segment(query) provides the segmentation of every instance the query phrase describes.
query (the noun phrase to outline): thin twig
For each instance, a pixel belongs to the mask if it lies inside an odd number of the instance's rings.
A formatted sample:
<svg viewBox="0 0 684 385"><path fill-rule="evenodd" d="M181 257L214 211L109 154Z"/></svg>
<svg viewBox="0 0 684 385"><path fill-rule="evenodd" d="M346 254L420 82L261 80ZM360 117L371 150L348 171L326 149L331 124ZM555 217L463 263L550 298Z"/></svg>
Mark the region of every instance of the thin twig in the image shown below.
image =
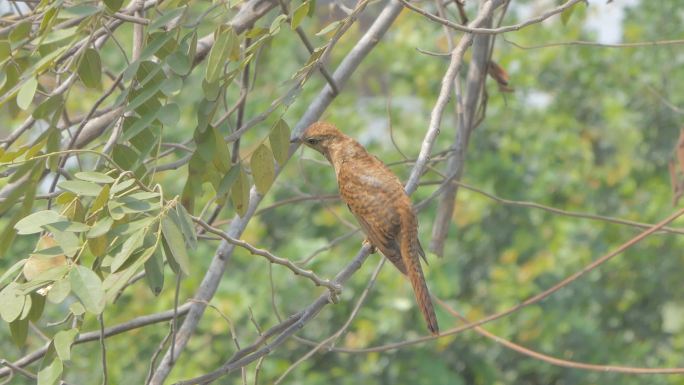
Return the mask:
<svg viewBox="0 0 684 385"><path fill-rule="evenodd" d="M559 6L531 19L513 25L494 28L479 28L471 23L467 26L461 25L435 15L411 4L406 0L398 0L407 8L426 17L431 20L447 26L455 30L471 34L499 34L513 31L517 31L528 26L539 23L554 15L561 13L567 9L584 0L569 0Z"/></svg>

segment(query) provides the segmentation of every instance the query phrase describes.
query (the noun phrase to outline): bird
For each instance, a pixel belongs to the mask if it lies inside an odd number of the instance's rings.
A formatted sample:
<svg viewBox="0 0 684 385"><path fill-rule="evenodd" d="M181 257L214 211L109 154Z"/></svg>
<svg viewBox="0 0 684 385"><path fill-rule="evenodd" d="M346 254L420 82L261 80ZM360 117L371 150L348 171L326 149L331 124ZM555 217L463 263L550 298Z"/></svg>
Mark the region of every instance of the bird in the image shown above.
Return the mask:
<svg viewBox="0 0 684 385"><path fill-rule="evenodd" d="M341 132L334 124L320 121L312 124L300 135L291 139L291 143L300 143L321 153L332 165L336 174L340 196L359 223L367 238L364 242L370 243L373 248L379 250L403 275L407 276L413 288L417 303L430 331L434 336L439 334L438 323L421 265L420 257L427 263L424 251L418 238L418 223L411 201L398 177L380 160L371 154L357 141Z"/></svg>

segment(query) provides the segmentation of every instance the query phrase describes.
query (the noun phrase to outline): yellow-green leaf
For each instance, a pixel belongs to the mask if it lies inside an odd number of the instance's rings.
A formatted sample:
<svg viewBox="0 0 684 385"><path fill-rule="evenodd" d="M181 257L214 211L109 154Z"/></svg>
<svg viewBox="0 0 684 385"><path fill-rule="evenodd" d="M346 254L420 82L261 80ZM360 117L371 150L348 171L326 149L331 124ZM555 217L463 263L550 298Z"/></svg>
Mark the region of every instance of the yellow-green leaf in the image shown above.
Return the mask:
<svg viewBox="0 0 684 385"><path fill-rule="evenodd" d="M268 190L273 182L275 175L274 161L272 152L266 145L262 144L252 153L250 164L255 185L259 194L265 194Z"/></svg>
<svg viewBox="0 0 684 385"><path fill-rule="evenodd" d="M309 10L310 4L307 0L305 2L295 9L292 16L291 21L291 27L292 29L296 29L300 24L303 18L307 15Z"/></svg>
<svg viewBox="0 0 684 385"><path fill-rule="evenodd" d="M38 83L36 78L34 77L29 79L22 85L17 94L16 101L17 105L20 109L25 110L29 107L34 97L37 87Z"/></svg>
<svg viewBox="0 0 684 385"><path fill-rule="evenodd" d="M249 180L243 168L241 166L240 168L238 176L233 184L231 191L231 199L234 207L239 216L244 216L247 211L249 203L249 187L250 189Z"/></svg>
<svg viewBox="0 0 684 385"><path fill-rule="evenodd" d="M269 136L269 140L274 157L278 163L282 166L288 159L290 143L289 144L290 136L290 129L286 122L281 119L274 126Z"/></svg>
<svg viewBox="0 0 684 385"><path fill-rule="evenodd" d="M167 254L167 258L173 258L180 268L180 269L184 274L189 275L190 271L189 264L190 266L189 258L183 236L180 230L169 216L164 216L161 221L163 236L164 234L164 239L169 247L170 255Z"/></svg>

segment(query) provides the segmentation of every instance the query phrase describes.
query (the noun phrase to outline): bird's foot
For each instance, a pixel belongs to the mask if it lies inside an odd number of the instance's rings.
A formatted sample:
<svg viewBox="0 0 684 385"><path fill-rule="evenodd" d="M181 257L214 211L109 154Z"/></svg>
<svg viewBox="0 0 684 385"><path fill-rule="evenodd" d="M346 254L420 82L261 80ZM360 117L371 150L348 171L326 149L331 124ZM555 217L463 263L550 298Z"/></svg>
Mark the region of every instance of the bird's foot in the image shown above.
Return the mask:
<svg viewBox="0 0 684 385"><path fill-rule="evenodd" d="M376 247L372 244L368 238L366 238L362 243L363 246L369 245L370 247L369 254L375 254L377 251Z"/></svg>
<svg viewBox="0 0 684 385"><path fill-rule="evenodd" d="M333 288L329 288L328 299L329 303L333 304L337 304L339 301L339 294L340 294L342 290L342 286L338 284L334 284Z"/></svg>

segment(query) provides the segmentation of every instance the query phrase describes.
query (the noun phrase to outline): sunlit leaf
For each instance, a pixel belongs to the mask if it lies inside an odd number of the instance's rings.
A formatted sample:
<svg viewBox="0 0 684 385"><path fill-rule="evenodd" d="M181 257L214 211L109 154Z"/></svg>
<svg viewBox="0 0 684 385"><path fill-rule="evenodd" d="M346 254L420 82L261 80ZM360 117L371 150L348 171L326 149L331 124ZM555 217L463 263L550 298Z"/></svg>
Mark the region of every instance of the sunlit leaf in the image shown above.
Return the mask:
<svg viewBox="0 0 684 385"><path fill-rule="evenodd" d="M57 354L62 361L70 361L71 346L79 332L79 330L74 328L67 330L62 330L56 333L53 339L54 346Z"/></svg>
<svg viewBox="0 0 684 385"><path fill-rule="evenodd" d="M97 183L114 183L115 179L108 175L103 173L92 171L86 171L84 172L79 172L75 174L75 177L82 180Z"/></svg>
<svg viewBox="0 0 684 385"><path fill-rule="evenodd" d="M74 293L85 307L88 312L95 314L100 314L104 309L104 292L102 286L102 282L95 272L81 265L78 265L72 269L69 275L72 290Z"/></svg>
<svg viewBox="0 0 684 385"><path fill-rule="evenodd" d="M291 20L291 27L292 29L296 29L300 24L304 17L308 14L310 5L309 1L306 1L303 3L298 7L294 10Z"/></svg>
<svg viewBox="0 0 684 385"><path fill-rule="evenodd" d="M17 94L16 101L17 105L20 109L25 110L29 107L34 97L37 87L38 83L36 77L30 78L22 85Z"/></svg>
<svg viewBox="0 0 684 385"><path fill-rule="evenodd" d="M31 234L43 231L42 226L59 222L66 222L67 218L52 210L42 210L29 215L18 222L14 227L17 230L18 234Z"/></svg>
<svg viewBox="0 0 684 385"><path fill-rule="evenodd" d="M45 367L38 372L37 379L37 385L55 385L61 377L63 369L63 365L61 361L58 357L55 357L51 364Z"/></svg>
<svg viewBox="0 0 684 385"><path fill-rule="evenodd" d="M58 186L64 190L70 191L81 196L88 196L97 197L103 187L95 183L78 180L67 180L59 183Z"/></svg>
<svg viewBox="0 0 684 385"><path fill-rule="evenodd" d="M65 278L55 281L51 288L48 292L47 298L51 303L58 304L62 303L71 292L71 284L69 279L66 276Z"/></svg>
<svg viewBox="0 0 684 385"><path fill-rule="evenodd" d="M22 259L15 263L0 276L0 287L2 287L6 281L14 277L16 273L18 273L20 269L22 269L25 264L28 260L29 259Z"/></svg>
<svg viewBox="0 0 684 385"><path fill-rule="evenodd" d="M12 322L20 316L25 302L25 296L19 292L18 285L14 282L12 282L0 291L0 309L0 317L6 322Z"/></svg>
<svg viewBox="0 0 684 385"><path fill-rule="evenodd" d="M234 45L238 44L237 40L237 36L232 28L223 26L220 26L215 32L215 42L210 51L207 62L207 68L205 78L208 83L214 83L221 75L224 67Z"/></svg>

